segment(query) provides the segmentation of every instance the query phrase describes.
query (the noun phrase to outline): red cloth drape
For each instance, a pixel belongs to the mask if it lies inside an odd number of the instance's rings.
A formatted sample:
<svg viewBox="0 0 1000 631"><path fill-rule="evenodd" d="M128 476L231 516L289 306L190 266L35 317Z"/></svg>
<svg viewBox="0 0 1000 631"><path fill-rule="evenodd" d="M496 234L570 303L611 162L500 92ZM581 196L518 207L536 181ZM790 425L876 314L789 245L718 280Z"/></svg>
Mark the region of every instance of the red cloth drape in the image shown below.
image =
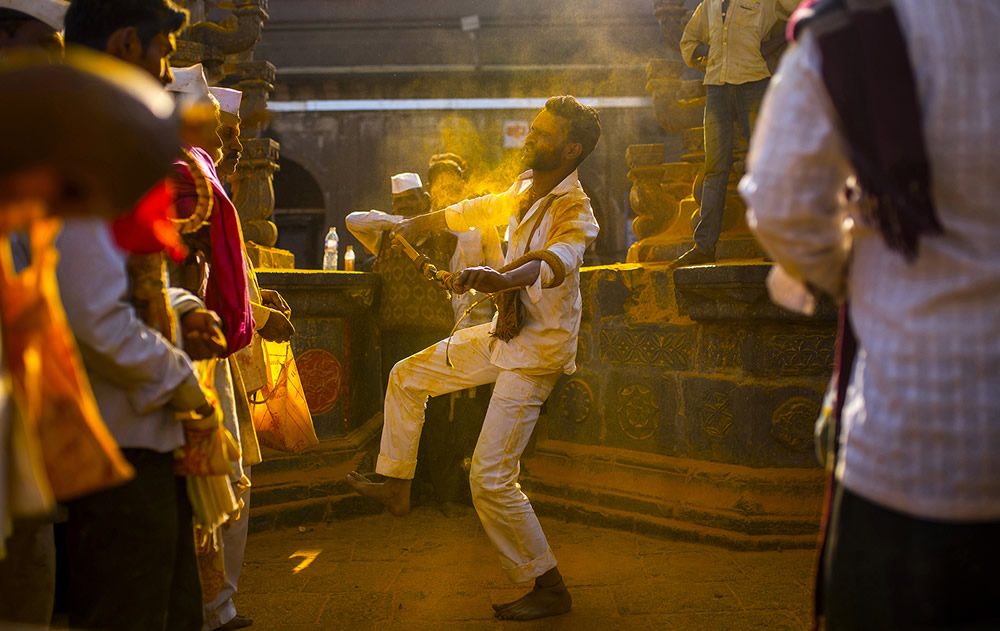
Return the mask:
<svg viewBox="0 0 1000 631"><path fill-rule="evenodd" d="M113 221L111 225L112 234L118 246L127 252L134 254L152 254L165 251L175 262L184 261L187 251L171 219L174 215L174 192L170 180L163 180L151 189L139 202L131 212Z"/></svg>
<svg viewBox="0 0 1000 631"><path fill-rule="evenodd" d="M208 154L198 147L187 148L210 183L214 197L210 220L208 241L211 246L210 267L205 298L206 307L218 314L222 321L228 347L227 355L249 345L255 329L249 296L248 281L238 214L219 180L214 164ZM170 178L175 190L175 204L178 218L186 218L192 214L197 203L197 195L193 178L186 163L176 161Z"/></svg>

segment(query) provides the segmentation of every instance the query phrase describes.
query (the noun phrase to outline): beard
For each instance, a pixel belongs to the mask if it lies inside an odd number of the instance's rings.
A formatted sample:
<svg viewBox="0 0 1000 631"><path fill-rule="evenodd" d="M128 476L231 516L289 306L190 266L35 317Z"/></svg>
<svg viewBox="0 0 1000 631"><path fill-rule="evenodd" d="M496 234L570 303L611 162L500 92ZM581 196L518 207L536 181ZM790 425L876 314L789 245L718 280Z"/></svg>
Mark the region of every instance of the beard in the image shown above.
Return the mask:
<svg viewBox="0 0 1000 631"><path fill-rule="evenodd" d="M210 156L214 164L217 164L222 161L224 155L222 148L218 148L211 151Z"/></svg>
<svg viewBox="0 0 1000 631"><path fill-rule="evenodd" d="M217 164L217 171L220 178L224 178L234 174L239 161L241 157L239 153L231 153L229 154L225 154L221 160Z"/></svg>
<svg viewBox="0 0 1000 631"><path fill-rule="evenodd" d="M522 164L524 168L543 172L553 170L560 165L560 161L559 150L553 150L547 151L525 147L522 151Z"/></svg>

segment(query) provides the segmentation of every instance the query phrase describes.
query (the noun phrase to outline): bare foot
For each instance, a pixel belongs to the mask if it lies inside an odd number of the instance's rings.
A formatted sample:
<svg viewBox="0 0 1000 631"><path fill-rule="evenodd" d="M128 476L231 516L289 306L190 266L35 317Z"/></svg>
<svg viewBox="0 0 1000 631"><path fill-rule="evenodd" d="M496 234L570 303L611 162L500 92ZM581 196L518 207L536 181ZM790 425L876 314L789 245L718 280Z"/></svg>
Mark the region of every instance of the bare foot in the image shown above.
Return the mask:
<svg viewBox="0 0 1000 631"><path fill-rule="evenodd" d="M408 514L410 510L410 488L412 481L395 478L388 478L382 483L373 482L355 470L345 477L345 481L360 495L378 500L386 507L391 514L397 517L402 517Z"/></svg>
<svg viewBox="0 0 1000 631"><path fill-rule="evenodd" d="M528 620L564 614L570 611L572 603L571 596L561 580L558 584L548 587L535 586L532 591L519 599L509 603L493 606L495 610L494 617L503 620Z"/></svg>

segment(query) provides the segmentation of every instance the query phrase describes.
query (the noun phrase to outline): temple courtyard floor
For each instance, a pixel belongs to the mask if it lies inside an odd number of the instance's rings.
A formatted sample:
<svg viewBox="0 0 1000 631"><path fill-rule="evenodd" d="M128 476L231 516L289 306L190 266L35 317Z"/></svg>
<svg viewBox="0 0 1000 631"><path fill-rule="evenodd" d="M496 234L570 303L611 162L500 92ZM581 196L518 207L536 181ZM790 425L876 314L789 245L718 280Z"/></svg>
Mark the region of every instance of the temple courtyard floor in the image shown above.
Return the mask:
<svg viewBox="0 0 1000 631"><path fill-rule="evenodd" d="M573 597L573 609L568 615L530 622L497 621L493 618L491 604L515 600L527 587L509 584L473 509L458 517L445 517L435 506L418 506L407 518L397 519L385 514L250 535L236 604L240 614L254 618L253 630L380 631L439 631L493 629L613 630L770 631L809 629L814 552L810 550L739 552L703 545L657 539L548 518L540 519Z"/></svg>

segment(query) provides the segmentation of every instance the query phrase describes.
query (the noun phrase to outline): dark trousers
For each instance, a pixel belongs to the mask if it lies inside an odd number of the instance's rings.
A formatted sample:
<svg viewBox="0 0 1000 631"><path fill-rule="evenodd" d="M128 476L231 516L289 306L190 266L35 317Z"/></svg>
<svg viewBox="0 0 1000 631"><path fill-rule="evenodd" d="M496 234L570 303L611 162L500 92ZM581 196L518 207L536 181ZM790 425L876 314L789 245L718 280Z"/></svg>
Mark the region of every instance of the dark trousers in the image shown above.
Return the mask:
<svg viewBox="0 0 1000 631"><path fill-rule="evenodd" d="M835 493L823 567L823 605L827 631L872 630L876 631L939 629L963 630L1000 629L1000 522L939 522L917 519L871 502L841 487Z"/></svg>
<svg viewBox="0 0 1000 631"><path fill-rule="evenodd" d="M118 631L201 631L203 613L200 584L195 553L191 506L186 491L185 478L173 475L173 454L141 449L123 449L124 455L136 470L136 477L124 485L95 493L69 503L67 530L68 599L69 621L72 628Z"/></svg>
<svg viewBox="0 0 1000 631"><path fill-rule="evenodd" d="M56 554L52 520L38 519L15 519L13 523L13 534L5 541L7 555L0 563L0 629L6 628L5 622L48 627L52 618L55 590Z"/></svg>
<svg viewBox="0 0 1000 631"><path fill-rule="evenodd" d="M706 103L704 117L705 172L699 222L694 232L695 243L698 249L706 253L714 252L722 227L728 182L733 160L734 122L739 124L746 138L750 138L752 129L768 84L768 78L738 85L730 84L706 86Z"/></svg>

